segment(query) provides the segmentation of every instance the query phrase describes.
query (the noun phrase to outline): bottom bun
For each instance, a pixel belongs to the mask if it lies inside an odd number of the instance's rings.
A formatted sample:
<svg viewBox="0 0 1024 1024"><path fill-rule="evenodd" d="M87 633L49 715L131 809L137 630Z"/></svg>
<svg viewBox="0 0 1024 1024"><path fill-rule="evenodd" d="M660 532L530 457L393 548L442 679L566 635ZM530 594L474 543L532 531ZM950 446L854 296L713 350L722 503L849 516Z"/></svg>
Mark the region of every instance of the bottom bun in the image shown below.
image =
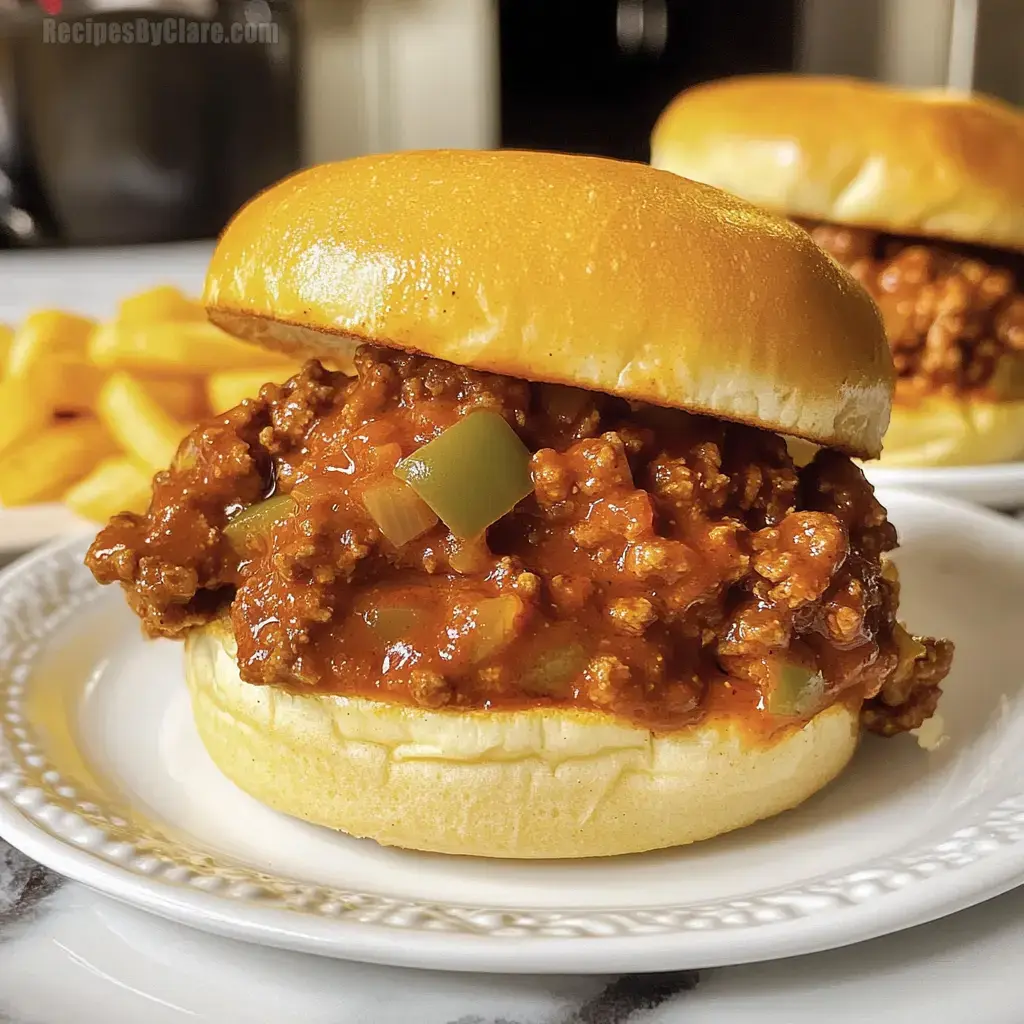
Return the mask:
<svg viewBox="0 0 1024 1024"><path fill-rule="evenodd" d="M857 709L840 703L770 741L756 741L735 724L705 725L663 736L600 714L540 708L522 711L438 711L338 695L305 695L244 683L237 672L234 640L222 621L191 634L186 641L187 675L198 732L218 768L245 792L280 812L387 845L441 853L510 858L579 858L640 852L690 843L724 833L798 805L833 779L853 756L859 733Z"/></svg>
<svg viewBox="0 0 1024 1024"><path fill-rule="evenodd" d="M889 427L884 439L880 465L892 467L973 465L1014 461L1024 457L1024 401L994 401L978 399L960 399L935 394L911 403L898 402L894 404Z"/></svg>

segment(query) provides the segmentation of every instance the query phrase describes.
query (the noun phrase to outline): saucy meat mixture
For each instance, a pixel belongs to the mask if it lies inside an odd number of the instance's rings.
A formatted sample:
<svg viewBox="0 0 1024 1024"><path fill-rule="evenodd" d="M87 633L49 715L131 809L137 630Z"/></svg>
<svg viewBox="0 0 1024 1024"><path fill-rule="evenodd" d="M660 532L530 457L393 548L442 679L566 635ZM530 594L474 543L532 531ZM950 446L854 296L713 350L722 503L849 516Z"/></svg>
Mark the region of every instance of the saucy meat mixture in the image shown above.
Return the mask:
<svg viewBox="0 0 1024 1024"><path fill-rule="evenodd" d="M864 725L886 735L916 727L934 711L953 650L949 642L910 637L895 621L898 586L882 555L896 546L896 533L859 469L846 457L826 449L799 471L775 433L566 387L532 383L381 348L363 347L351 378L310 363L294 378L199 426L183 443L170 470L157 475L148 513L116 515L93 543L86 561L100 583L120 582L149 636L174 637L229 613L244 681L299 690L355 694L434 707L592 706L656 730L673 730L719 713L770 731L809 717L832 701L865 699ZM446 518L439 518L395 473L438 438L448 442ZM514 448L522 449L524 489L514 491L497 519L474 537L457 536L444 523L494 517L494 495L516 481ZM457 478L476 462L470 431L498 427L470 484Z"/></svg>
<svg viewBox="0 0 1024 1024"><path fill-rule="evenodd" d="M931 392L964 393L990 392L993 398L1004 397L1008 386L1019 392L1022 381L1012 381L1017 367L1024 367L1024 299L1019 287L1024 261L1020 255L897 237L873 230L809 221L801 222L817 244L846 266L874 299L883 316L900 382L898 399Z"/></svg>

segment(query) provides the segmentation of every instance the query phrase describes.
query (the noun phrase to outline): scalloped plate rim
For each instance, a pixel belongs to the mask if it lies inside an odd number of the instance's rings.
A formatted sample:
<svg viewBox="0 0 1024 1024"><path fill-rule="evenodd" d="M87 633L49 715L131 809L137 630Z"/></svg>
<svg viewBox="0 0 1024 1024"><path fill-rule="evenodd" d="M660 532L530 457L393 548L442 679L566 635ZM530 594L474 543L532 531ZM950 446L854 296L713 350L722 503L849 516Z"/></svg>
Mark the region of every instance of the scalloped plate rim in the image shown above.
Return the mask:
<svg viewBox="0 0 1024 1024"><path fill-rule="evenodd" d="M229 939L344 960L421 969L517 974L617 974L721 967L780 959L840 948L931 922L1006 893L1024 882L1020 863L1014 862L995 872L984 886L963 887L956 898L929 912L903 896L908 890L886 894L886 913L866 914L858 928L845 928L842 940L823 943L814 937L820 923L812 916L786 922L787 936L775 936L773 948L767 953L763 941L730 931L692 933L703 948L679 950L678 933L645 937L557 938L480 938L429 933L429 949L393 928L347 922L271 907L240 913L238 904L228 913L220 896L179 887L154 883L131 871L56 839L64 848L58 857L51 835L5 802L0 802L0 835L34 860L112 899L178 923Z"/></svg>

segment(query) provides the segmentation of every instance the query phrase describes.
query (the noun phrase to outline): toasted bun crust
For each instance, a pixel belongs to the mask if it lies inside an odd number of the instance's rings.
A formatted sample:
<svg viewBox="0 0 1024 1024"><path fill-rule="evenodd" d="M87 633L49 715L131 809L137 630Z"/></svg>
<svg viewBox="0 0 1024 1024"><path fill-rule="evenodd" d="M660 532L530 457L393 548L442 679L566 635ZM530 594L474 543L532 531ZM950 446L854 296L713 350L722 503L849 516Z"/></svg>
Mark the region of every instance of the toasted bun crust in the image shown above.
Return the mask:
<svg viewBox="0 0 1024 1024"><path fill-rule="evenodd" d="M974 396L962 400L935 394L912 404L896 402L880 461L882 466L951 466L1006 462L1024 458L1024 400L1008 401L989 401Z"/></svg>
<svg viewBox="0 0 1024 1024"><path fill-rule="evenodd" d="M662 737L602 715L540 709L517 712L433 711L351 697L293 694L240 681L229 627L216 624L190 633L186 641L187 675L198 732L216 765L239 787L276 810L386 845L453 854L516 858L574 858L632 853L685 844L727 832L798 805L833 779L851 758L859 737L856 709L835 704L804 726L767 745L751 743L735 726L705 726Z"/></svg>
<svg viewBox="0 0 1024 1024"><path fill-rule="evenodd" d="M804 76L743 76L700 86L683 93L663 112L652 134L652 165L728 190L762 206L794 216L872 227L894 233L929 236L1024 251L1024 116L1014 108L994 99L935 90L912 91L851 79Z"/></svg>
<svg viewBox="0 0 1024 1024"><path fill-rule="evenodd" d="M433 151L368 157L312 168L286 180L250 202L227 227L211 260L204 297L211 319L234 334L289 351L342 359L354 341L368 341L531 380L560 382L751 423L866 455L876 454L887 423L894 371L877 311L858 286L799 229L726 194L641 165L547 153Z"/></svg>

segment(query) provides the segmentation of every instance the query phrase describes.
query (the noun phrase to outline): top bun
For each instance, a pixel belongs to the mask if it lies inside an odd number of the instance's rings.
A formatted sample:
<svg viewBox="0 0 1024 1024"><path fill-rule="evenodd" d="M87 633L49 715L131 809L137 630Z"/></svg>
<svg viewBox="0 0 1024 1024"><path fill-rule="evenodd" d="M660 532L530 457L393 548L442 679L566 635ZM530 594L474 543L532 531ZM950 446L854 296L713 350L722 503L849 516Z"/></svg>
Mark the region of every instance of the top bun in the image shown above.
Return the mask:
<svg viewBox="0 0 1024 1024"><path fill-rule="evenodd" d="M338 360L356 342L371 342L524 379L568 384L748 423L866 456L877 455L888 422L894 373L880 317L867 295L797 227L719 191L639 164L551 153L431 151L367 157L307 169L257 197L238 213L219 241L209 268L204 298L211 320L238 336L290 352Z"/></svg>
<svg viewBox="0 0 1024 1024"><path fill-rule="evenodd" d="M679 95L657 121L651 140L652 165L729 190L765 207L793 216L1024 251L1024 116L1013 107L991 98L937 90L913 91L853 79L805 76L767 75L734 78L697 87Z"/></svg>

